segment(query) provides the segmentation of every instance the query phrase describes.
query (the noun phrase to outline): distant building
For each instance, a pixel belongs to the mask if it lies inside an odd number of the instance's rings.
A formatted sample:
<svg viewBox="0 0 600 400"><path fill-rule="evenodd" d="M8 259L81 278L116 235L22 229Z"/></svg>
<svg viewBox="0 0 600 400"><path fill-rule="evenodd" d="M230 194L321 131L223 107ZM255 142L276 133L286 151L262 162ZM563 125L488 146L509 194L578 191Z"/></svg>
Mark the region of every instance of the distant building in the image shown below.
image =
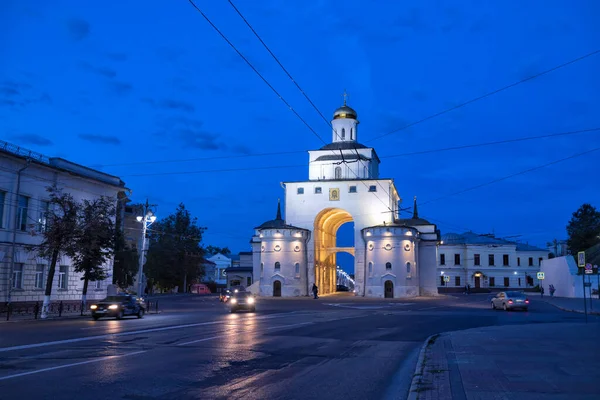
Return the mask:
<svg viewBox="0 0 600 400"><path fill-rule="evenodd" d="M473 289L485 288L503 290L507 288L520 289L531 288L538 284L536 275L539 270L543 260L548 259L548 250L522 243L511 242L491 235L481 235L471 232L467 232L462 234L450 233L443 235L441 243L438 247L437 269L438 273L438 287L441 292L461 290L469 283Z"/></svg>
<svg viewBox="0 0 600 400"><path fill-rule="evenodd" d="M35 253L28 251L26 247L39 245L42 241L42 233L46 226L46 216L50 206L48 194L46 188L54 184L73 196L76 201L91 200L105 195L117 199L120 193L127 191L123 182L117 177L73 163L61 158L51 158L0 140L0 298L4 301L9 301L9 294L12 302L43 301L48 272L49 260L37 257ZM64 255L58 260L53 281L52 300L81 300L83 284L80 273L75 273L70 258ZM106 281L90 282L87 295L88 300L105 297L110 278ZM113 259L104 266L108 275L112 276Z"/></svg>
<svg viewBox="0 0 600 400"><path fill-rule="evenodd" d="M203 260L205 261L201 264L204 270L203 274L201 278L201 282L207 283L208 282L216 282L217 275L216 268L217 263L207 260Z"/></svg>
<svg viewBox="0 0 600 400"><path fill-rule="evenodd" d="M217 287L226 287L227 283L226 270L232 266L232 259L220 253L207 258L206 260L215 264L214 269L212 272L212 276L206 275L206 279L213 281L217 284Z"/></svg>
<svg viewBox="0 0 600 400"><path fill-rule="evenodd" d="M554 257L558 257L565 256L568 254L568 250L567 241L565 240L559 240L555 239L551 242L548 242L547 245L548 252L551 253Z"/></svg>
<svg viewBox="0 0 600 400"><path fill-rule="evenodd" d="M252 252L241 252L237 255L231 255L232 263L232 267L226 269L227 287L228 288L235 286L240 286L249 287L254 283L253 279L253 275Z"/></svg>

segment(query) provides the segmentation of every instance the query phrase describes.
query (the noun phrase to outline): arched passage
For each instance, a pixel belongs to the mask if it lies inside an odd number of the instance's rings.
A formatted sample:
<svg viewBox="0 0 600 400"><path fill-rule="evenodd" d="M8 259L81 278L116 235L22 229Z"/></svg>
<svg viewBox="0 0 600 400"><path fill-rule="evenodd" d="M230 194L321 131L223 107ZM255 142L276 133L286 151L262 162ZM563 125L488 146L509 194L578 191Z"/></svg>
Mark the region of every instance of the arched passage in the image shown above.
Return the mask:
<svg viewBox="0 0 600 400"><path fill-rule="evenodd" d="M338 247L336 238L338 230L343 224L354 221L352 217L347 211L337 208L329 208L321 211L315 219L314 226L314 260L315 282L319 289L319 294L324 294L335 293L337 281L336 270L337 265L336 258L336 253L341 252L347 252L354 255L354 247Z"/></svg>

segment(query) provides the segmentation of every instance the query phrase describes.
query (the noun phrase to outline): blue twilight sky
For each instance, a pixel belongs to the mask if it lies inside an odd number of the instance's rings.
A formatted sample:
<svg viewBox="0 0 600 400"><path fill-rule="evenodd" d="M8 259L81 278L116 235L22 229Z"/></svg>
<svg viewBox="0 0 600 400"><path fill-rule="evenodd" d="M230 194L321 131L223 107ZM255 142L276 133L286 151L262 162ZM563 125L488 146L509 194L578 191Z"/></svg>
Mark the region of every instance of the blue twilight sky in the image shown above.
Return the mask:
<svg viewBox="0 0 600 400"><path fill-rule="evenodd" d="M391 158L385 157L409 152L600 127L600 54L451 112L377 140L369 140L407 124L600 48L600 2L593 0L563 1L430 1L408 2L376 1L310 1L304 2L235 0L236 5L328 119L340 104L344 88L350 93L349 104L360 114L359 142L375 147L382 160L381 176L394 178L406 208L417 194L421 215L437 223L442 232L471 230L503 236L520 235L519 239L543 246L547 240L566 237L565 226L572 213L585 201L600 206L598 179L599 151L458 195L444 197L461 190L600 146L600 133L595 132L500 145ZM306 180L308 173L306 151L323 145L271 91L186 0L157 1L78 1L4 0L0 12L0 138L50 156L58 156L120 176L133 191L134 200L158 203L158 217L168 214L182 201L208 229L204 243L230 247L234 252L248 250L253 227L275 216L277 198L282 196L281 181ZM196 3L327 143L331 140L330 130L244 24L226 0ZM289 151L296 153L256 157L250 154ZM162 161L192 159L183 163ZM122 165L147 161L155 163Z"/></svg>

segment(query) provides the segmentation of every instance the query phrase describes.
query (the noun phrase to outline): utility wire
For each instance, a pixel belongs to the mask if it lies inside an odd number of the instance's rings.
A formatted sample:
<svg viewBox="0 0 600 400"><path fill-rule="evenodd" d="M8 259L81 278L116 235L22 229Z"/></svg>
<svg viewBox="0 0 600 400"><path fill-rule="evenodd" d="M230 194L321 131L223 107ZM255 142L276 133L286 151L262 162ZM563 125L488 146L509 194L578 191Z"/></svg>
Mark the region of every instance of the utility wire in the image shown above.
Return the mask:
<svg viewBox="0 0 600 400"><path fill-rule="evenodd" d="M547 74L585 59L597 54L600 53L600 50L595 50L591 52L579 57L551 68L529 77L525 78L513 83L467 101L442 111L431 115L394 130L382 135L374 137L365 143L371 142L416 125L450 112L460 108L506 90L528 81Z"/></svg>

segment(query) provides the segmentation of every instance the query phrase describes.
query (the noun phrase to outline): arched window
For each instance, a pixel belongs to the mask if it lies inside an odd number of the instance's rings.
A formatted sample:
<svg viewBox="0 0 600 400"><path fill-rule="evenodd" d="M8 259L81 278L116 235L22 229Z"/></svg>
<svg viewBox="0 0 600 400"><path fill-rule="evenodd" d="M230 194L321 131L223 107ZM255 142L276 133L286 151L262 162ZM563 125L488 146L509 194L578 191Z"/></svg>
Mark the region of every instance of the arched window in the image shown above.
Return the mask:
<svg viewBox="0 0 600 400"><path fill-rule="evenodd" d="M300 265L301 264L297 263L295 265L295 274L298 275L299 275L300 271Z"/></svg>
<svg viewBox="0 0 600 400"><path fill-rule="evenodd" d="M391 270L392 268L392 264L389 262L387 262L386 265L386 270Z"/></svg>
<svg viewBox="0 0 600 400"><path fill-rule="evenodd" d="M345 138L345 130L346 129L342 128L341 133L341 139L344 140Z"/></svg>
<svg viewBox="0 0 600 400"><path fill-rule="evenodd" d="M280 262L275 262L275 263L274 267L275 271L279 271L280 269Z"/></svg>
<svg viewBox="0 0 600 400"><path fill-rule="evenodd" d="M342 171L341 166L340 168L339 166L335 168L335 179L341 179L342 175Z"/></svg>
<svg viewBox="0 0 600 400"><path fill-rule="evenodd" d="M262 275L264 268L264 263L261 262L260 267L260 271Z"/></svg>
<svg viewBox="0 0 600 400"><path fill-rule="evenodd" d="M350 139L353 140L354 140L353 132L353 128L351 128L350 131Z"/></svg>
<svg viewBox="0 0 600 400"><path fill-rule="evenodd" d="M368 267L368 271L370 277L372 275L373 263L371 262L369 262Z"/></svg>
<svg viewBox="0 0 600 400"><path fill-rule="evenodd" d="M406 270L407 274L410 274L411 272L411 264L412 263L408 262L406 264Z"/></svg>

